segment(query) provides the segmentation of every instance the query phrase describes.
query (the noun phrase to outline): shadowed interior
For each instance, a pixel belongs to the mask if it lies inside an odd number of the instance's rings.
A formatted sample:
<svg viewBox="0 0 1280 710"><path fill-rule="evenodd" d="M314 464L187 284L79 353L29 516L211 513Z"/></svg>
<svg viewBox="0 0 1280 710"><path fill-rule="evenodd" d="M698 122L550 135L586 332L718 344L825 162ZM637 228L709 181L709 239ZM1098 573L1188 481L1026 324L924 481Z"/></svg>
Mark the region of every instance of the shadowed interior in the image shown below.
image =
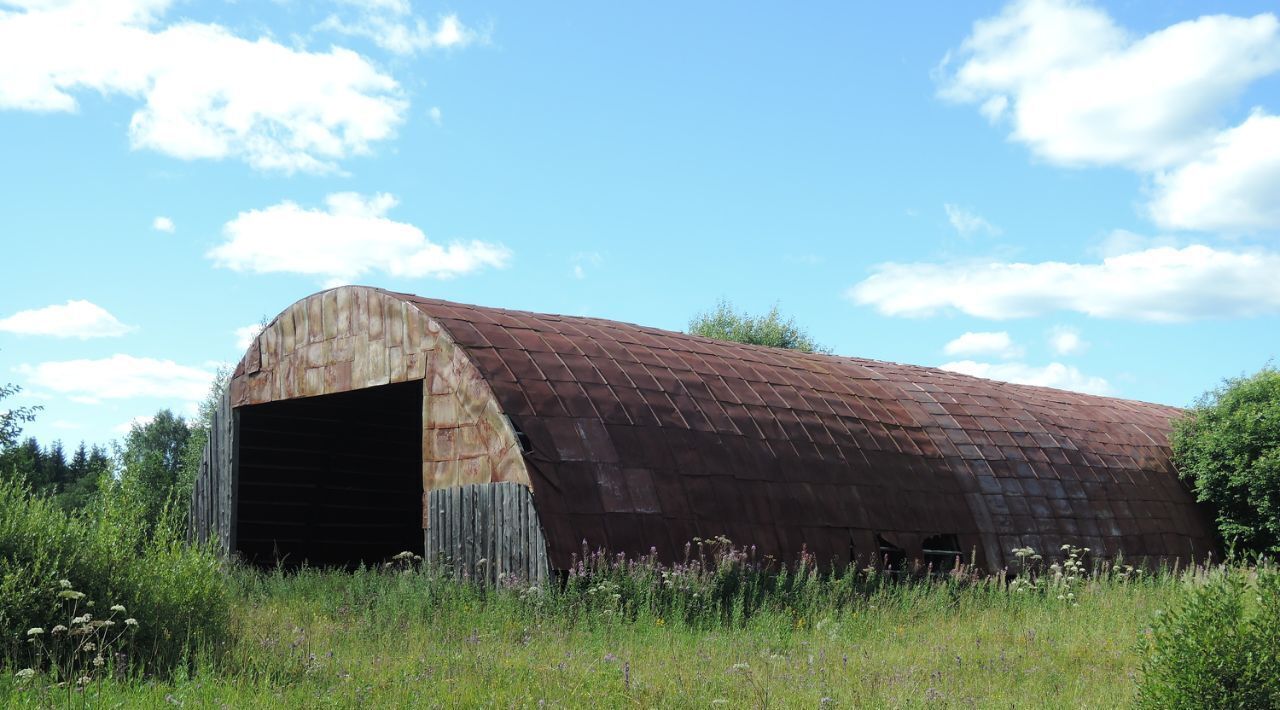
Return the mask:
<svg viewBox="0 0 1280 710"><path fill-rule="evenodd" d="M245 559L261 565L274 565L349 566L378 563L403 550L420 551L422 544L422 384L420 380L340 393L242 407L239 411L239 485L237 549Z"/></svg>

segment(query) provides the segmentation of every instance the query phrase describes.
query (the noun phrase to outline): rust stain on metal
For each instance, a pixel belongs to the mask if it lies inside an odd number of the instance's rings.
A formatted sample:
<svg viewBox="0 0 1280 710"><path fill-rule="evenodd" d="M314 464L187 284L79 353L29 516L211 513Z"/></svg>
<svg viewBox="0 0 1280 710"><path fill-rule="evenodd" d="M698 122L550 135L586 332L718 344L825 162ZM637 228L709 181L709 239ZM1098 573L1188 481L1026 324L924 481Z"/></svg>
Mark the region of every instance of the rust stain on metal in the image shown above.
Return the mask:
<svg viewBox="0 0 1280 710"><path fill-rule="evenodd" d="M531 313L473 306L360 287L347 287L306 298L277 318L252 346L231 382L234 405L424 379L424 489L484 481L516 480L532 489L553 565L563 567L582 544L676 560L691 537L725 535L775 556L792 557L803 546L823 559L876 557L878 535L920 558L924 539L951 534L979 563L996 570L1009 562L1014 547L1052 549L1066 542L1133 558L1201 558L1215 547L1207 520L1173 470L1168 445L1170 422L1181 410L1166 406L990 381L931 368L750 346L599 319ZM528 440L525 453L503 429L508 420Z"/></svg>

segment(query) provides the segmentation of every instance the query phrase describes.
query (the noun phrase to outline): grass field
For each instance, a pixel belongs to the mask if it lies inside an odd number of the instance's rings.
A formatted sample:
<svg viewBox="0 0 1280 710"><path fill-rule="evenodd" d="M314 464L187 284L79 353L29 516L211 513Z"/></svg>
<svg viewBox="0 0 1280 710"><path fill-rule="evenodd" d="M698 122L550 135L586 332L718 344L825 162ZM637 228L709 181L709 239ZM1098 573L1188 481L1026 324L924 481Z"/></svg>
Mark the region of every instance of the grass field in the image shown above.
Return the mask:
<svg viewBox="0 0 1280 710"><path fill-rule="evenodd" d="M104 679L72 693L8 674L0 683L0 706L33 707L66 701L96 707L373 707L416 706L583 707L1116 707L1133 702L1141 636L1158 610L1176 605L1187 585L1187 575L1082 577L1076 584L1020 592L997 580L900 584L854 575L857 588L839 581L795 578L789 592L760 596L765 602L748 615L739 600L716 607L687 589L673 596L645 596L644 589L672 589L670 582L627 587L625 571L601 583L598 576L563 589L481 589L452 581L433 571L404 571L263 573L232 571L234 638L226 648L206 650L170 679ZM749 579L731 583L742 598Z"/></svg>

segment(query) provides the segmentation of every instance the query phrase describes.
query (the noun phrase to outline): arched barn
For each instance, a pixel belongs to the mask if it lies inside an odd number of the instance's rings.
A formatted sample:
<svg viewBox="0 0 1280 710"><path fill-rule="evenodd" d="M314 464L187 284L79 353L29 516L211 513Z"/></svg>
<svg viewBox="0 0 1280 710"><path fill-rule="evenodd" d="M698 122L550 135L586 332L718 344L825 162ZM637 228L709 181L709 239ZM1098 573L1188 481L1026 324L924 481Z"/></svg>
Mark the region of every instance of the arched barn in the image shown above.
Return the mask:
<svg viewBox="0 0 1280 710"><path fill-rule="evenodd" d="M581 545L674 560L691 538L721 535L784 560L805 548L822 561L926 559L949 565L955 554L992 570L1007 565L1016 546L1053 549L1066 542L1132 558L1199 559L1215 547L1208 521L1174 473L1168 443L1172 407L990 381L930 368L737 344L600 319L539 314L459 304L350 285L312 295L291 306L267 325L235 369L194 491L191 530L251 560L321 565L379 561L404 549L448 559L476 573L540 577L549 569L565 569Z"/></svg>

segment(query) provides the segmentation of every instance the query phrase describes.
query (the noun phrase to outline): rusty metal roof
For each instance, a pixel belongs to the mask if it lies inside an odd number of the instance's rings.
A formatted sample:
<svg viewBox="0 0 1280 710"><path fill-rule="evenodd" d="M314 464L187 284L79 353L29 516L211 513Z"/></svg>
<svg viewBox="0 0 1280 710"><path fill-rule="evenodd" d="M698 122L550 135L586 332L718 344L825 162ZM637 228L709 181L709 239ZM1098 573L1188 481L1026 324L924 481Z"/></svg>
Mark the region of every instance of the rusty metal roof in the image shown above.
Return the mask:
<svg viewBox="0 0 1280 710"><path fill-rule="evenodd" d="M490 385L502 408L531 444L526 460L554 562L562 566L582 544L638 554L654 548L663 559L678 559L690 538L723 535L781 558L792 558L803 546L823 560L876 555L876 534L916 556L928 536L952 534L990 568L1006 564L1012 548L1028 545L1044 551L1068 542L1127 557L1198 558L1213 548L1211 529L1171 466L1168 433L1177 408L981 379L938 369L745 345L600 319L511 311L396 294L439 322L465 350Z"/></svg>

